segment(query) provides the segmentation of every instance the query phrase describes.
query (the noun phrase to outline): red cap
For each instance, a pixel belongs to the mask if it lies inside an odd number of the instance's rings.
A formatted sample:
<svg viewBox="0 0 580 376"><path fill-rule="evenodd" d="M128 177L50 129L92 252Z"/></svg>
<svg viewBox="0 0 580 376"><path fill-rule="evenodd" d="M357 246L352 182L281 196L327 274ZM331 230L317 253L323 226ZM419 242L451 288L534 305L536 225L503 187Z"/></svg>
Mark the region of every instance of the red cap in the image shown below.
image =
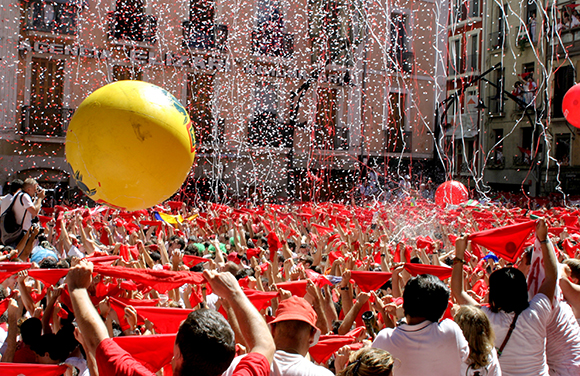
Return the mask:
<svg viewBox="0 0 580 376"><path fill-rule="evenodd" d="M313 343L309 344L312 346L318 342L321 332L316 326L317 318L317 314L311 305L303 298L293 296L280 302L278 306L275 319L270 322L269 324L285 321L300 321L308 323L317 330Z"/></svg>

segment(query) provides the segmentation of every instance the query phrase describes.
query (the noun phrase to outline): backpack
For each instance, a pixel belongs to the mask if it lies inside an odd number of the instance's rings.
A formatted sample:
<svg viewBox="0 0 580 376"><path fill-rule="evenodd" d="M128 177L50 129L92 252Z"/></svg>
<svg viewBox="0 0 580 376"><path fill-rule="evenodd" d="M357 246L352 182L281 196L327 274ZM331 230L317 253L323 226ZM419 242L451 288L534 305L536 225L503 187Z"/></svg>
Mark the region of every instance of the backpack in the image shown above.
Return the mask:
<svg viewBox="0 0 580 376"><path fill-rule="evenodd" d="M12 199L9 207L0 215L0 244L9 245L17 241L21 237L23 230L22 226L26 212L26 210L19 224L17 221L13 208L13 207L19 194L20 196L20 202L23 206L22 197L23 199L23 193L21 192Z"/></svg>

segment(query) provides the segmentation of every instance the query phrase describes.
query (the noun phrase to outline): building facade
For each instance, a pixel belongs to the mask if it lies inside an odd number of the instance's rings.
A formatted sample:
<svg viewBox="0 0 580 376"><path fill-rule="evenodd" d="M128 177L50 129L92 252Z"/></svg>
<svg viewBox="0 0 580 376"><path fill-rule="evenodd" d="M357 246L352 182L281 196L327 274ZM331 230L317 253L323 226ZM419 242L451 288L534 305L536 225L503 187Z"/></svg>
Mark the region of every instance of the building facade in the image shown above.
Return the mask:
<svg viewBox="0 0 580 376"><path fill-rule="evenodd" d="M134 0L92 1L71 0L19 2L0 0L9 12L4 13L0 49L4 100L0 106L0 183L33 175L48 187L62 181L74 186L63 150L67 124L80 102L96 89L116 80L139 79L164 87L186 106L194 123L198 142L196 162L187 186L210 198L288 196L303 199L341 198L355 189L362 166L372 160L432 159L433 153L434 108L444 92L445 60L438 51L445 51L447 11L440 12L441 5L431 0L411 0L368 4L354 0L257 0L240 3L204 1L172 2Z"/></svg>

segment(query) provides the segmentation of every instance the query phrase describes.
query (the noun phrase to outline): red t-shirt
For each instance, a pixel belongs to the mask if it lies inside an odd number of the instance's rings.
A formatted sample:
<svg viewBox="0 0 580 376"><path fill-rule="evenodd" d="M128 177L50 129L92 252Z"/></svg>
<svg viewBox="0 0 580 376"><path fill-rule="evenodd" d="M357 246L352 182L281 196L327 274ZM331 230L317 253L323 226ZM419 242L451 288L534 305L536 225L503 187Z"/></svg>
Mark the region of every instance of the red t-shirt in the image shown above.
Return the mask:
<svg viewBox="0 0 580 376"><path fill-rule="evenodd" d="M99 344L96 350L96 361L100 376L155 376L155 374L150 371L113 341L111 338L107 338Z"/></svg>
<svg viewBox="0 0 580 376"><path fill-rule="evenodd" d="M99 371L99 376L156 376L151 372L127 352L120 347L112 339L107 338L98 345L96 352L96 360ZM233 376L270 376L270 366L268 361L265 356L259 353L250 353L242 359L234 371Z"/></svg>

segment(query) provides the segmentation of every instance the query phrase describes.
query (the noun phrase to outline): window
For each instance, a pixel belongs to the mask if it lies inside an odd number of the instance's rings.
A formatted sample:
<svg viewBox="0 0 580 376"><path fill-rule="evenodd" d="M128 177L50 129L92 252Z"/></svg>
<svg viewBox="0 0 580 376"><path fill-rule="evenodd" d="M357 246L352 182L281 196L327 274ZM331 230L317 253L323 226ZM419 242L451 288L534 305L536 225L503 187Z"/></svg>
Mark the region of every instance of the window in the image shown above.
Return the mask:
<svg viewBox="0 0 580 376"><path fill-rule="evenodd" d="M253 117L250 123L249 136L249 141L252 146L267 146L278 147L286 145L283 137L287 129L278 119L278 102L277 89L275 85L269 82L259 81L256 85L254 93L255 97L255 108Z"/></svg>
<svg viewBox="0 0 580 376"><path fill-rule="evenodd" d="M469 16L473 18L478 17L480 17L480 9L479 0L470 0L469 6L470 4L469 12Z"/></svg>
<svg viewBox="0 0 580 376"><path fill-rule="evenodd" d="M561 166L569 166L570 162L571 146L571 136L568 132L564 134L557 134L555 140L555 157L558 162Z"/></svg>
<svg viewBox="0 0 580 376"><path fill-rule="evenodd" d="M453 22L457 23L466 20L467 18L468 11L467 6L467 0L453 0Z"/></svg>
<svg viewBox="0 0 580 376"><path fill-rule="evenodd" d="M468 64L467 66L468 72L474 72L479 70L479 53L478 55L479 47L479 34L470 34L468 37L468 43L467 54Z"/></svg>
<svg viewBox="0 0 580 376"><path fill-rule="evenodd" d="M312 43L312 64L319 64L320 59L326 64L333 64L345 66L353 66L353 45L358 34L362 30L357 12L353 12L352 2L345 0L309 0L309 33Z"/></svg>
<svg viewBox="0 0 580 376"><path fill-rule="evenodd" d="M387 123L384 138L384 147L387 152L398 152L407 151L411 148L409 136L410 133L405 131L406 125L405 113L406 97L405 93L389 93L387 104L388 113L387 114Z"/></svg>
<svg viewBox="0 0 580 376"><path fill-rule="evenodd" d="M137 65L115 65L113 68L113 77L114 81L129 80L137 80L141 81L143 77L143 73L141 67Z"/></svg>
<svg viewBox="0 0 580 376"><path fill-rule="evenodd" d="M489 112L493 115L503 115L504 107L504 97L503 93L504 87L504 75L505 69L503 68L495 71L495 79L494 86L489 87L492 94L489 97Z"/></svg>
<svg viewBox="0 0 580 376"><path fill-rule="evenodd" d="M33 134L63 136L71 111L63 108L64 66L64 61L55 59L32 58L31 75L30 106L23 106L23 129L26 134Z"/></svg>
<svg viewBox="0 0 580 376"><path fill-rule="evenodd" d="M25 29L58 34L63 34L74 35L76 32L78 7L71 3L53 2L32 1L28 5Z"/></svg>
<svg viewBox="0 0 580 376"><path fill-rule="evenodd" d="M116 0L116 8L113 12L109 12L110 22L110 27L109 34L111 38L116 39L127 40L152 43L156 43L157 19L155 16L145 14L145 8L143 0Z"/></svg>
<svg viewBox="0 0 580 376"><path fill-rule="evenodd" d="M281 4L279 0L257 0L256 25L255 29L252 33L252 53L260 55L278 57L283 57L287 58L291 56L293 52L293 35L284 32L285 28L284 16Z"/></svg>
<svg viewBox="0 0 580 376"><path fill-rule="evenodd" d="M221 143L222 134L214 125L214 120L212 112L213 84L214 75L196 74L189 74L187 82L187 100L186 105L191 119L194 126L197 145L201 146L202 149L208 149L213 142Z"/></svg>
<svg viewBox="0 0 580 376"><path fill-rule="evenodd" d="M322 87L317 90L317 109L315 129L315 148L323 150L331 150L335 149L337 114L337 89L333 88L326 88Z"/></svg>
<svg viewBox="0 0 580 376"><path fill-rule="evenodd" d="M450 40L449 45L449 75L453 76L461 74L461 41L458 37L457 39Z"/></svg>
<svg viewBox="0 0 580 376"><path fill-rule="evenodd" d="M190 0L189 13L189 21L185 23L186 37L186 45L191 48L204 49L210 49L215 47L216 37L216 33L214 25L214 21L215 5L214 1L208 0Z"/></svg>
<svg viewBox="0 0 580 376"><path fill-rule="evenodd" d="M506 36L508 4L503 4L505 5L496 7L497 17L495 23L498 30L490 34L491 47L495 49L503 48Z"/></svg>
<svg viewBox="0 0 580 376"><path fill-rule="evenodd" d="M534 43L537 41L537 30L536 22L537 6L534 0L527 0L526 16L526 20L525 18L526 23L527 31L531 39L531 42Z"/></svg>
<svg viewBox="0 0 580 376"><path fill-rule="evenodd" d="M407 15L399 13L392 13L390 23L390 47L389 52L390 56L390 60L393 66L397 71L401 70L407 72L411 70L412 66L411 55L408 50L408 38Z"/></svg>
<svg viewBox="0 0 580 376"><path fill-rule="evenodd" d="M574 84L576 74L573 66L569 65L558 68L555 73L554 87L552 103L553 117L556 118L560 118L564 117L562 111L562 102L565 94Z"/></svg>
<svg viewBox="0 0 580 376"><path fill-rule="evenodd" d="M503 167L505 162L503 151L503 136L504 132L503 129L493 129L493 138L492 143L493 149L491 154L489 158L489 163L490 167L494 167L499 168Z"/></svg>

